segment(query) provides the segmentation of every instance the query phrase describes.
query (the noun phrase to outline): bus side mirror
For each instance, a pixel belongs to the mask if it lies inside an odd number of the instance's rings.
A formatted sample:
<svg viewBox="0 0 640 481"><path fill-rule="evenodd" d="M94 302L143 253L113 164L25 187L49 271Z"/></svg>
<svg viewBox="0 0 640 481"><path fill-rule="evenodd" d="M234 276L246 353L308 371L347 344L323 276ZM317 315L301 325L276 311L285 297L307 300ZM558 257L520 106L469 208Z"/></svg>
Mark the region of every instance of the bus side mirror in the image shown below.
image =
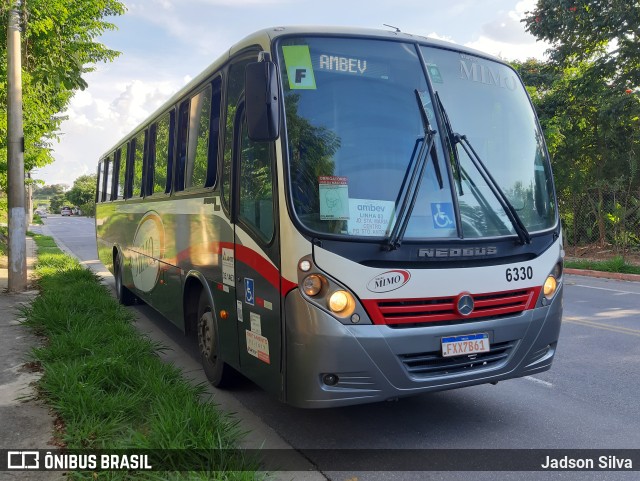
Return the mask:
<svg viewBox="0 0 640 481"><path fill-rule="evenodd" d="M277 71L275 63L268 61L264 61L247 64L245 74L245 108L249 137L252 141L263 142L276 140L279 136L281 118Z"/></svg>

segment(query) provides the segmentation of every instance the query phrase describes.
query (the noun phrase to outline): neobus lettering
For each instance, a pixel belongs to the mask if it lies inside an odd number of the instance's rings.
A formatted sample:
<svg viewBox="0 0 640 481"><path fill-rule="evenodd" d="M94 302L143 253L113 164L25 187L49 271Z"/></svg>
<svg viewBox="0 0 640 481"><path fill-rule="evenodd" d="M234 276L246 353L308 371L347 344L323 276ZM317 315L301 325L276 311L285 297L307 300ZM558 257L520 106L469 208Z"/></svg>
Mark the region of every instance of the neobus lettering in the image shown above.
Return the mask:
<svg viewBox="0 0 640 481"><path fill-rule="evenodd" d="M500 73L495 71L484 65L481 65L474 61L470 66L465 60L461 59L460 62L460 78L464 80L469 80L488 85L493 85L513 91L516 89L516 82L513 76L501 76Z"/></svg>
<svg viewBox="0 0 640 481"><path fill-rule="evenodd" d="M363 74L367 68L367 61L358 59L325 55L320 55L320 69Z"/></svg>
<svg viewBox="0 0 640 481"><path fill-rule="evenodd" d="M439 258L460 257L473 257L478 256L493 255L497 254L497 248L493 246L489 247L461 248L427 248L419 249L418 256L421 257L433 258L435 257Z"/></svg>

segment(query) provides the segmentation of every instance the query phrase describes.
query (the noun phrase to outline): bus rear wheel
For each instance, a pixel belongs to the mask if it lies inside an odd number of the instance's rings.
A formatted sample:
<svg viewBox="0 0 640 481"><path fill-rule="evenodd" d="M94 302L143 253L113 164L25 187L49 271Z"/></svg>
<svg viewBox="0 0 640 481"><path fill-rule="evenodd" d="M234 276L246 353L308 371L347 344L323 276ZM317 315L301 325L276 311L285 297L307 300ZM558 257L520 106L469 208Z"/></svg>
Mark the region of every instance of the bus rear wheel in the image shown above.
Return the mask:
<svg viewBox="0 0 640 481"><path fill-rule="evenodd" d="M197 327L198 343L202 365L206 375L210 382L216 387L222 388L230 385L233 379L232 368L223 361L220 355L220 340L217 322L214 316L212 307L207 293L203 290L200 296L198 308Z"/></svg>
<svg viewBox="0 0 640 481"><path fill-rule="evenodd" d="M115 286L117 298L120 304L127 306L135 304L136 299L135 295L126 287L124 286L122 276L123 278L122 270L119 259L116 259L114 264L115 266Z"/></svg>

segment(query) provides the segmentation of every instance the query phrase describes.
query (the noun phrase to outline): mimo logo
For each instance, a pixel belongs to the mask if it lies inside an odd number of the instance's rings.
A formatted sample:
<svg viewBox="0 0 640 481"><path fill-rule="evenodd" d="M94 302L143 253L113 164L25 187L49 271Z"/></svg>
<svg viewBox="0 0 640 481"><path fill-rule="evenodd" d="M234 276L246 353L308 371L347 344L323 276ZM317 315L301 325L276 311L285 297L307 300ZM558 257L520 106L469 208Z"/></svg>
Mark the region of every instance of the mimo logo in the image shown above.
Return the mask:
<svg viewBox="0 0 640 481"><path fill-rule="evenodd" d="M381 293L395 290L405 285L411 277L409 272L404 270L391 270L378 275L370 280L367 285L367 289L372 292Z"/></svg>

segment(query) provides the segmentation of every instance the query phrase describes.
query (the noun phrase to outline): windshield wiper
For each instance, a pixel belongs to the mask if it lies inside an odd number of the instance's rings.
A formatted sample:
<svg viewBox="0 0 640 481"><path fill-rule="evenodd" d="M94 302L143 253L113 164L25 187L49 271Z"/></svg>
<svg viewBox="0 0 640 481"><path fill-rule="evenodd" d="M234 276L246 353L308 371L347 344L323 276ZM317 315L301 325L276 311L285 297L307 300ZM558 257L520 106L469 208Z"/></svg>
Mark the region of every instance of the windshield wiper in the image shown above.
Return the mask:
<svg viewBox="0 0 640 481"><path fill-rule="evenodd" d="M402 202L396 214L396 221L383 248L387 250L394 250L399 248L407 228L409 220L416 202L426 167L429 154L433 158L435 174L441 190L444 186L436 150L434 148L434 143L436 131L432 129L419 92L416 88L415 93L423 124L424 132L424 137L416 141L400 190L396 205L398 205L401 197L403 197ZM422 144L416 158L415 155L419 144Z"/></svg>
<svg viewBox="0 0 640 481"><path fill-rule="evenodd" d="M522 220L502 189L492 175L486 165L479 156L465 135L461 135L453 132L454 148L456 143L460 143L472 162L499 202L510 220L522 245L529 244L532 238Z"/></svg>
<svg viewBox="0 0 640 481"><path fill-rule="evenodd" d="M438 92L435 92L436 105L440 113L447 136L448 143L450 154L453 158L453 162L456 174L456 182L458 187L458 191L460 196L464 195L462 183L462 170L459 156L455 146L456 142L452 128L446 111L442 103Z"/></svg>

